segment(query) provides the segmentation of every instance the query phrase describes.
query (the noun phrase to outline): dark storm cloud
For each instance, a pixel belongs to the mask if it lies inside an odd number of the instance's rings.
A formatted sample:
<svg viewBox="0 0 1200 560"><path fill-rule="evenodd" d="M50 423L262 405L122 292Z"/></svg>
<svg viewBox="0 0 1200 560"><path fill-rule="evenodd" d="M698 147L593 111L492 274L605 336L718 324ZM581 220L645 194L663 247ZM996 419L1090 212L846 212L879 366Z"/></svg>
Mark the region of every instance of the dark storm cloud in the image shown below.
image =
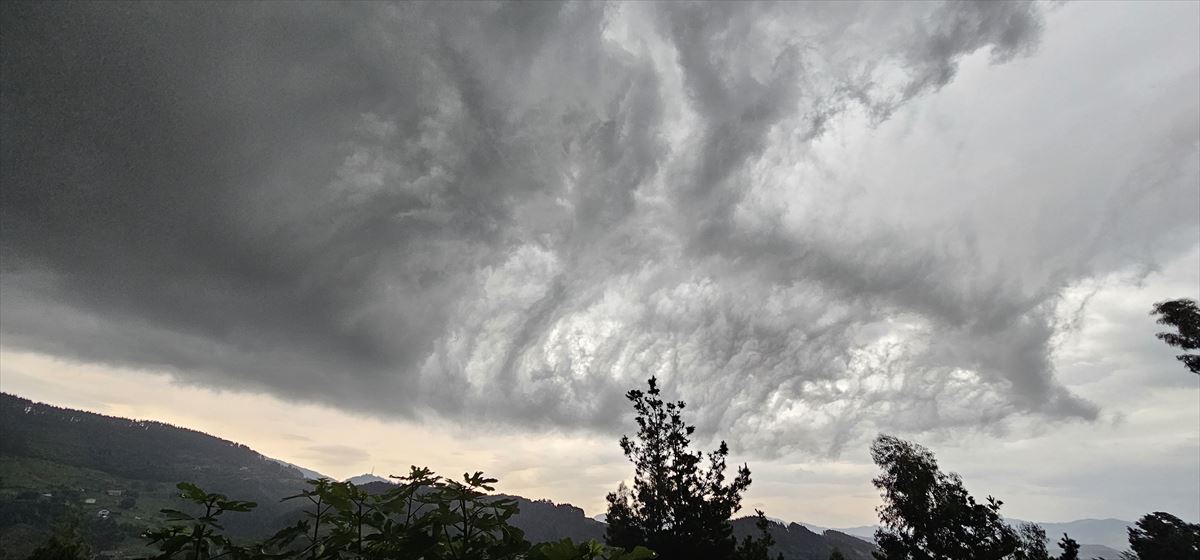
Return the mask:
<svg viewBox="0 0 1200 560"><path fill-rule="evenodd" d="M4 344L87 360L169 369L186 382L267 391L381 415L433 414L535 425L611 428L624 410L623 390L655 373L697 405L703 430L735 430L752 449L766 453L797 446L831 448L881 418L910 429L989 425L1015 414L1093 418L1097 411L1057 383L1049 359L1053 304L1061 287L1090 270L1092 259L1041 281L1025 282L1026 270L996 270L972 229L928 243L880 222L851 220L861 208L835 196L819 202L827 220L797 225L769 201L781 192L809 193L809 184L781 185L768 171L811 159L808 151L832 120L858 110L882 122L902 104L951 83L961 58L983 49L998 63L1033 50L1043 21L1035 4L999 3L850 5L462 3L448 4L5 4L3 9L2 300ZM1184 132L1180 158L1193 153Z"/></svg>

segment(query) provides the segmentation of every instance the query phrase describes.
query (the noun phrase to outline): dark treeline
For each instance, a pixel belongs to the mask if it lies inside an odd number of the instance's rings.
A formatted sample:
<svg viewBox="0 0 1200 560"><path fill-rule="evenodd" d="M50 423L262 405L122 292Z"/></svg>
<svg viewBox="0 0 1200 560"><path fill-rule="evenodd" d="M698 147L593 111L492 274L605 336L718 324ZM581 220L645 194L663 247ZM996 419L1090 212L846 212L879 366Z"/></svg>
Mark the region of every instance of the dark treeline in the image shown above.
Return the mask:
<svg viewBox="0 0 1200 560"><path fill-rule="evenodd" d="M304 503L304 517L262 541L241 544L224 533L229 516L251 511L258 505L205 491L190 483L179 483L180 495L191 504L189 511L163 510L169 523L144 535L164 559L209 560L341 559L456 560L494 559L571 560L703 559L720 560L777 560L764 512L756 511L759 535L735 540L731 520L752 480L747 464L736 467L731 477L726 476L728 448L724 441L709 454L692 450L693 427L684 421L685 402L665 402L653 377L646 391L634 390L626 394L636 410L637 434L621 438L621 447L634 466L633 482L609 494L606 543L565 541L530 545L522 531L510 523L518 508L512 498L491 495L495 481L478 472L453 481L416 466L384 491L372 493L349 482L310 480L308 489L285 500ZM981 501L970 495L958 474L942 472L932 452L922 446L882 434L872 443L872 456L882 473L872 481L883 497L874 558L884 560L1078 560L1079 544L1065 534L1057 541L1064 553L1054 557L1048 552L1048 535L1035 523L1013 528L1000 517L1001 501L990 496ZM1130 550L1124 558L1142 560L1190 559L1200 553L1200 525L1186 523L1168 513L1156 512L1143 517L1129 532ZM88 551L67 522L31 556L35 560L72 560L88 558ZM834 548L829 558L848 558L844 552Z"/></svg>
<svg viewBox="0 0 1200 560"><path fill-rule="evenodd" d="M351 483L309 479L309 488L284 500L305 504L304 516L262 541L240 542L225 533L226 516L254 511L258 504L208 492L188 482L177 485L189 511L166 509L167 525L146 532L143 537L159 551L155 558L197 560L330 560L355 559L438 560L643 560L780 560L765 512L756 511L757 534L736 540L731 521L752 481L749 465L736 466L730 476L726 442L709 453L692 450L693 426L684 421L685 402L664 400L656 379L650 378L647 390L631 390L626 395L636 414L637 432L619 441L634 470L633 482L608 495L606 543L564 541L532 545L511 521L519 508L515 499L492 495L495 480L477 472L459 480L440 477L427 469L415 467L382 492L370 492ZM1035 523L1013 528L1001 516L1002 501L991 496L978 500L968 492L958 474L943 472L930 449L887 435L879 435L870 448L880 474L872 481L883 497L872 556L879 560L1079 560L1080 545L1068 535L1054 536L1062 554L1051 556L1045 531ZM1124 560L1182 560L1200 558L1200 527L1161 511L1146 515L1128 530L1130 551L1123 553ZM1177 327L1179 334L1161 333L1157 336L1173 346L1195 351L1200 345L1200 313L1192 300L1178 300L1154 306L1161 323ZM82 560L90 556L68 514L49 540L32 554L32 560ZM860 552L832 549L829 559L848 559ZM1195 372L1195 354L1183 354L1178 359ZM244 452L227 446L219 452ZM8 445L25 445L19 437Z"/></svg>

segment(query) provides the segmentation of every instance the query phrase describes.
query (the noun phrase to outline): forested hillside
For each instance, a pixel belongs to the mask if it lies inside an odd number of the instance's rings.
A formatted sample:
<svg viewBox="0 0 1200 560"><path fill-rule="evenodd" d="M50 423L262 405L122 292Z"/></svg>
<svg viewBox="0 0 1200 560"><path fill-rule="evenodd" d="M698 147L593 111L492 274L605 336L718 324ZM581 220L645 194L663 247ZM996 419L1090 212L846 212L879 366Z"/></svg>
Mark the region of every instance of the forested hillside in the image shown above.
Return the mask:
<svg viewBox="0 0 1200 560"><path fill-rule="evenodd" d="M826 530L819 534L797 523L783 524L771 522L768 529L775 542L772 550L783 555L785 559L826 559L830 557L834 549L838 550L846 560L871 560L874 546L866 540L832 530ZM748 537L754 538L758 533L754 517L742 517L732 521L734 533L739 540Z"/></svg>
<svg viewBox="0 0 1200 560"><path fill-rule="evenodd" d="M313 487L298 468L263 456L246 446L188 429L157 422L132 420L47 405L0 392L0 560L23 559L51 534L67 525L75 527L93 552L112 557L153 555L142 533L168 523L161 509L188 509L175 484L185 480L207 491L257 503L256 507L223 520L223 530L233 542L261 542L280 528L303 521L311 508L303 500L283 501L285 497L307 492L312 497ZM770 558L789 560L824 560L838 554L847 560L868 560L877 549L869 539L832 530L818 532L796 523L769 522L761 514L730 519L731 538L754 541L769 534ZM521 540L537 544L569 538L577 542L611 540L612 527L589 517L576 506L492 493L489 487L479 503L508 503L516 508L504 522L521 531ZM930 452L919 446L882 436L872 449L886 476L875 480L876 485L891 492L895 483L909 483L886 475L920 466L937 489L889 494L894 508L911 494L964 495L959 478L939 472ZM1140 542L1160 542L1158 534L1193 533L1196 529L1167 514L1155 513L1138 522ZM1005 539L1024 535L1033 524L1001 521L997 506L975 506L985 517L986 527ZM1125 523L1115 520L1084 520L1067 524L1050 524L1052 547L1063 530L1100 540L1094 532ZM364 496L382 497L399 486L379 481L358 485ZM1080 557L1114 557L1114 550L1084 543ZM669 425L687 430L680 421Z"/></svg>
<svg viewBox="0 0 1200 560"><path fill-rule="evenodd" d="M98 549L137 549L142 546L140 532L161 522L160 508L178 507L176 482L190 480L213 491L260 503L258 508L227 528L234 537L256 538L272 530L282 517L297 507L279 500L295 493L306 487L301 472L267 458L245 446L192 430L152 421L139 421L56 407L7 394L0 394L0 530L0 558L23 558L31 545L36 545L54 523L68 511L76 515Z"/></svg>
<svg viewBox="0 0 1200 560"><path fill-rule="evenodd" d="M64 519L74 519L95 551L120 551L125 555L151 553L140 536L144 530L163 524L161 509L182 507L176 483L187 480L207 490L259 504L253 511L228 518L225 527L230 536L243 540L260 539L301 518L302 503L280 501L308 488L301 470L264 456L246 446L189 429L158 422L127 419L52 406L0 392L0 550L0 560L23 559ZM518 496L496 495L516 501L520 511L509 520L533 543L571 538L577 542L604 539L606 525L586 516L582 508ZM797 525L772 524L770 531L777 543L776 548L788 560L826 559L835 546L849 559L869 558L870 543L829 530L822 536ZM757 534L752 516L733 520L734 533L739 539ZM389 484L374 481L361 487L370 493L383 493Z"/></svg>

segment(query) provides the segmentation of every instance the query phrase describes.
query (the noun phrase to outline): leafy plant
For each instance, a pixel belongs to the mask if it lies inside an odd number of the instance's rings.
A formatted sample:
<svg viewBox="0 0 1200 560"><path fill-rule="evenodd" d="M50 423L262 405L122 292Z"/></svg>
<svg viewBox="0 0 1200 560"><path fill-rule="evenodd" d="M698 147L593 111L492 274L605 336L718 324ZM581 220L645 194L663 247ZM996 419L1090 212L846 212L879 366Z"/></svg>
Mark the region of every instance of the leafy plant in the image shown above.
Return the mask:
<svg viewBox="0 0 1200 560"><path fill-rule="evenodd" d="M242 551L220 532L225 528L219 523L220 516L226 512L249 512L258 505L254 502L231 500L221 494L207 493L191 483L182 482L177 485L182 497L203 508L205 513L197 517L175 509L160 510L167 516L169 523L177 523L164 528L148 531L144 535L152 545L157 545L161 552L158 558L173 558L181 555L188 560L207 560L229 555L238 555Z"/></svg>
<svg viewBox="0 0 1200 560"><path fill-rule="evenodd" d="M311 488L284 500L307 500L306 517L263 542L239 547L220 534L219 516L226 511L249 511L255 504L230 500L219 494L207 494L192 484L180 483L183 497L205 508L205 514L197 518L177 510L163 510L173 522L187 522L147 533L146 537L162 549L161 559L181 557L190 560L212 560L226 555L243 560L297 559L330 560L347 558L413 560L475 560L494 559L519 560L530 548L521 530L508 522L518 511L516 500L491 496L496 481L480 472L464 474L462 480L443 479L428 469L413 467L407 476L394 477L399 482L380 494L371 494L349 482L337 482L322 478L308 481ZM636 556L621 560L636 560Z"/></svg>

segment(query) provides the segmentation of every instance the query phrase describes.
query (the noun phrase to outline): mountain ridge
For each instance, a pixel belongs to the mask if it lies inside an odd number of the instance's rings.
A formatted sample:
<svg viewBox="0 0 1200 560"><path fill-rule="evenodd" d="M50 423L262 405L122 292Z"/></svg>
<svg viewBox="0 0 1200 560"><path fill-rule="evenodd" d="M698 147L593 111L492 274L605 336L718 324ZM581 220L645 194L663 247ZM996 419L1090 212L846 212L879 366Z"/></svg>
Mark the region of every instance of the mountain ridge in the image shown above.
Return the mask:
<svg viewBox="0 0 1200 560"><path fill-rule="evenodd" d="M297 505L278 501L303 489L307 478L321 478L319 472L266 456L245 445L185 427L149 420L134 420L40 403L7 393L0 393L0 419L4 428L0 442L0 499L11 505L19 494L57 494L72 483L82 491L67 495L79 501L96 500L90 509L110 511L113 517L122 517L117 498L104 492L139 494L136 501L149 503L131 507L123 520L135 528L151 525L156 506L176 498L175 482L192 481L208 490L258 502L260 507L231 526L231 535L246 537L262 536L267 528L277 528L279 520L296 515ZM788 560L825 559L835 545L850 559L869 559L873 544L874 525L839 529L773 519L769 529ZM604 539L605 523L589 517L576 505L510 495L522 508L512 523L523 530L532 543L569 537L575 540ZM1115 541L1085 539L1085 526L1100 529L1130 522L1110 518L1043 524L1053 544L1064 529L1085 546L1105 546ZM380 492L393 482L372 473L346 479L366 487L378 486ZM752 516L731 520L737 537L757 534ZM29 528L50 521L31 514L21 518L21 539L28 541ZM0 525L0 550L17 536ZM20 504L31 513L46 504ZM0 554L0 560L24 557Z"/></svg>

